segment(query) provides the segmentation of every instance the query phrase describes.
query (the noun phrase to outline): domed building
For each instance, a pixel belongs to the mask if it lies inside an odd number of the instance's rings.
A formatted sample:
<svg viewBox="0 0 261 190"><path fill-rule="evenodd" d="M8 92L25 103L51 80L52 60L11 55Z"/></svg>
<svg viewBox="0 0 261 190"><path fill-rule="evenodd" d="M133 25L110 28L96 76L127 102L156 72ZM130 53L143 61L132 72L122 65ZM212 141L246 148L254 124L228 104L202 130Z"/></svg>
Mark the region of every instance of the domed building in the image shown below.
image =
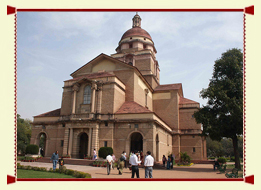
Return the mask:
<svg viewBox="0 0 261 190"><path fill-rule="evenodd" d="M69 155L73 158L84 158L84 156L92 156L94 149L98 150L101 147L112 147L116 156L119 157L122 151L126 151L128 156L130 151L136 150L145 152L151 151L156 161L161 161L163 155L174 154L177 160L181 152L187 152L191 157L193 161L206 159L206 139L202 135L201 125L197 124L193 116L194 112L199 108L199 103L188 99L183 96L182 83L177 83L164 85L160 85L160 71L158 62L156 59L156 49L152 38L148 32L141 28L141 18L137 13L133 18L133 23L132 28L126 31L121 38L115 53L110 56L101 54L71 74L71 79L64 81L62 101L60 109L54 110L34 117L32 131L31 144L40 144L41 141L46 156L52 156L50 155L58 149L60 155Z"/></svg>

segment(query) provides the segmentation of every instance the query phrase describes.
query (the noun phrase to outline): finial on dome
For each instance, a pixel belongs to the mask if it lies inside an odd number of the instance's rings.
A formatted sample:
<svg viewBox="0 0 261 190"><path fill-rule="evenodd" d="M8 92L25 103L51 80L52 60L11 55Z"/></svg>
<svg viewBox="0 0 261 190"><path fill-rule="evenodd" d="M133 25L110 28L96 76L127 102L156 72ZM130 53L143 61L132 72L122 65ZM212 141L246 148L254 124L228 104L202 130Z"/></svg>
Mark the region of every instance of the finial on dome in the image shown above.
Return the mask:
<svg viewBox="0 0 261 190"><path fill-rule="evenodd" d="M138 16L138 12L135 13L137 14L133 17L132 21L133 19L133 26L132 24L133 29L135 27L141 27L141 19L139 15Z"/></svg>

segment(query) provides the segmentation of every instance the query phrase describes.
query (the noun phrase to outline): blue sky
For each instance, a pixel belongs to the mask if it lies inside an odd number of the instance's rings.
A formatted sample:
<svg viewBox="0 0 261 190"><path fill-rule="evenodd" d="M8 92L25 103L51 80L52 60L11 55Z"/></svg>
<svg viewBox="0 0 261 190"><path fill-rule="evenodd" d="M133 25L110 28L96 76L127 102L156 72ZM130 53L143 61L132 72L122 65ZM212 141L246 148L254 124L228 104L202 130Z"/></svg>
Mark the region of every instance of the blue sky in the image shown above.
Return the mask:
<svg viewBox="0 0 261 190"><path fill-rule="evenodd" d="M23 118L33 119L33 116L56 109L61 107L63 81L71 79L70 74L97 56L101 53L109 55L114 54L119 41L124 32L132 27L132 19L136 12L68 12L64 13L58 12L33 13L27 12L18 12L17 19L17 62L18 68L17 75L18 79L17 86L17 112ZM156 56L160 66L160 84L182 83L183 87L184 97L198 102L205 105L206 101L199 97L199 92L204 88L208 87L209 80L212 76L214 61L222 56L221 54L231 48L243 49L243 13L215 12L139 12L140 17L142 18L141 27L147 31L151 35L158 53Z"/></svg>

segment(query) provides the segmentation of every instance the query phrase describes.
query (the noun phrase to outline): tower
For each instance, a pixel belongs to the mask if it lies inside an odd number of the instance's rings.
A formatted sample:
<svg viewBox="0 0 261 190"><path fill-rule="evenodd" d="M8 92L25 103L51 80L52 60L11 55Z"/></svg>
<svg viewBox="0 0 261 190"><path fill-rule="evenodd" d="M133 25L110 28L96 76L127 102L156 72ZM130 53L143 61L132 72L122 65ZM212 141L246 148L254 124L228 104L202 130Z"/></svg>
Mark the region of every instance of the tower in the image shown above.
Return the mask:
<svg viewBox="0 0 261 190"><path fill-rule="evenodd" d="M156 59L156 54L157 52L153 42L152 38L149 33L145 30L141 28L141 19L137 12L132 21L132 28L126 31L121 38L118 45L116 49L117 54L112 54L111 56L128 64L137 67L141 73L153 89L154 88L159 85L160 80L159 73L160 72L158 62Z"/></svg>

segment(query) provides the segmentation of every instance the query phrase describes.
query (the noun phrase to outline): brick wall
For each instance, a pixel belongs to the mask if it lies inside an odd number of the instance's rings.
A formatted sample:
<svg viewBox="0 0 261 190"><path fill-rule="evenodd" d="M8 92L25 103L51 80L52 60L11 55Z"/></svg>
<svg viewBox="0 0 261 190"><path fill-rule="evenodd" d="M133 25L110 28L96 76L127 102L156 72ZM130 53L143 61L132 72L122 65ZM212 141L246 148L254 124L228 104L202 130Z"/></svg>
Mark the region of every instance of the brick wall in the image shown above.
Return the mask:
<svg viewBox="0 0 261 190"><path fill-rule="evenodd" d="M180 115L179 113L179 119L180 129L196 129L200 130L201 128L201 124L197 124L195 118L193 116L194 112L198 110L196 108L194 109L180 109L179 111Z"/></svg>

